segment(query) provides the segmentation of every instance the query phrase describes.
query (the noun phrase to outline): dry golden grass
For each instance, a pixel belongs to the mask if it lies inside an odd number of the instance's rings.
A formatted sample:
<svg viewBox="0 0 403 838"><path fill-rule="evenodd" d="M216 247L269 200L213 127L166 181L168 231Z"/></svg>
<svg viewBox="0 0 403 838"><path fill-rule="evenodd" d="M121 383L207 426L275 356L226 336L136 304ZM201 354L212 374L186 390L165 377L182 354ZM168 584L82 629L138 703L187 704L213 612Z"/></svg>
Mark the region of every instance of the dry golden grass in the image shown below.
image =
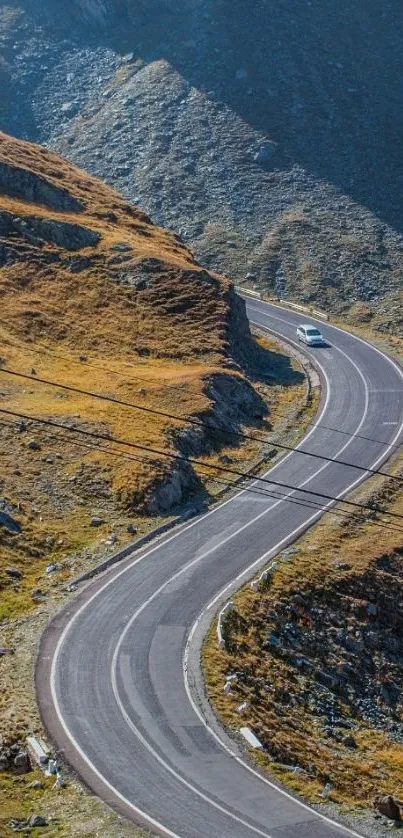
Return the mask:
<svg viewBox="0 0 403 838"><path fill-rule="evenodd" d="M75 425L84 430L116 436L136 444L177 453L169 432L182 425L174 420L27 380L7 376L6 369L41 378L186 417L207 411L212 403L204 393L212 373L221 370L229 348L229 318L232 304L229 281L203 272L187 249L171 234L154 226L141 211L134 209L108 187L43 148L0 134L0 162L13 167L16 176L0 198L0 211L19 218L39 217L83 225L100 233L99 245L79 251L88 261L79 272L69 270L70 251L13 233L3 244L11 249L12 257L0 270L0 357L0 407L32 416ZM21 536L13 536L1 529L0 585L9 592L3 598L1 615L10 617L33 605L29 594L39 579L44 587L43 569L50 560L65 562L66 557L114 531L122 543L130 537L125 530L135 515L140 532L146 525L144 504L154 485L172 471L172 460L150 454L145 461L136 460L136 450L108 445L131 459L108 454L82 447L92 441L31 423L25 433L0 424L0 495L14 507L23 528ZM42 181L82 204L72 212L54 212L54 197L41 187ZM119 280L119 270L145 273L149 284L139 292ZM27 176L38 178L36 192L44 197L42 206L22 199L23 179ZM25 572L21 583L12 583L3 570L16 564ZM90 527L90 519L100 509L108 523L97 531ZM123 243L129 249L128 262L116 262L120 252L110 248ZM31 451L27 443L34 438L41 450Z"/></svg>

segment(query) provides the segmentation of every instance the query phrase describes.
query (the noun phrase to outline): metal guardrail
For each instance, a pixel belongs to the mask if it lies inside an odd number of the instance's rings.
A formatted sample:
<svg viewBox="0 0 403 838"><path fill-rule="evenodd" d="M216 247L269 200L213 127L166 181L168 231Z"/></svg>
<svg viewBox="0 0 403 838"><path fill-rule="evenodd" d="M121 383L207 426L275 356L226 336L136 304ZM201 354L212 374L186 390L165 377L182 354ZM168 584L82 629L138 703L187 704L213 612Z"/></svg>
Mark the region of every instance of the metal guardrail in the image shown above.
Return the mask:
<svg viewBox="0 0 403 838"><path fill-rule="evenodd" d="M330 319L328 314L312 307L296 303L281 298L277 301L282 305L289 307L298 311L305 312L322 319L326 321ZM262 300L262 294L258 292L243 286L235 286L235 290L239 293L257 299Z"/></svg>
<svg viewBox="0 0 403 838"><path fill-rule="evenodd" d="M312 307L306 306L288 301L283 299L278 300L282 305L304 312L306 312L316 317L320 317L326 321L329 321L329 315L323 312Z"/></svg>
<svg viewBox="0 0 403 838"><path fill-rule="evenodd" d="M242 293L260 300L261 299L261 295L260 293L247 288L242 286L235 286L235 290L238 292Z"/></svg>

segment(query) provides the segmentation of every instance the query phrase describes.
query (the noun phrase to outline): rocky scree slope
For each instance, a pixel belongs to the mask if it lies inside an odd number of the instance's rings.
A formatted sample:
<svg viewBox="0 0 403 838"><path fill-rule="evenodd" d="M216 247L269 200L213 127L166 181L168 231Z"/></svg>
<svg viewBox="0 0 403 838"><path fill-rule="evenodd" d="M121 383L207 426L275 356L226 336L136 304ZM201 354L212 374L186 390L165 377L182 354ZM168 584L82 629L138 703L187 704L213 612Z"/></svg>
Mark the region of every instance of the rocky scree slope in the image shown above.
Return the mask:
<svg viewBox="0 0 403 838"><path fill-rule="evenodd" d="M401 220L402 164L398 148L402 126L401 89L403 12L396 0L387 0L380 13L376 3L344 0L331 10L325 0L310 0L302 5L292 0L256 0L252 8L233 2L229 19L225 0L147 0L74 0L68 19L63 19L54 0L46 0L39 8L30 0L16 0L1 11L0 28L4 59L1 68L5 93L2 120L8 130L47 143L92 172L103 177L150 213L156 222L178 230L203 264L277 295L319 304L355 322L402 334L402 255Z"/></svg>
<svg viewBox="0 0 403 838"><path fill-rule="evenodd" d="M116 542L134 532L131 520L167 514L192 494L202 492L204 477L188 464L109 443L112 437L169 452L210 456L212 464L228 448L234 447L234 437L216 430L219 426L235 432L244 425L265 428L266 404L241 370L252 365L258 382L260 362L270 368L270 353L259 349L252 341L243 303L226 280L199 267L188 249L171 234L154 226L144 214L101 183L44 148L0 134L0 338L1 342L0 408L60 423L76 433L39 425L29 418L21 421L0 414L0 448L3 464L0 487L1 584L16 591L12 601L4 600L5 609L22 606L43 561L55 560L93 542L96 533ZM113 398L185 417L204 418L210 427L202 430L113 402ZM103 441L80 435L79 430L103 435ZM10 369L31 377L19 379L6 373ZM78 390L101 394L105 399L99 400ZM77 389L68 391L49 382Z"/></svg>
<svg viewBox="0 0 403 838"><path fill-rule="evenodd" d="M401 696L403 682L402 625L402 572L403 550L400 534L393 528L377 533L377 521L382 524L384 513L362 515L356 512L341 520L325 517L293 547L278 555L268 574L255 591L248 585L234 597L234 608L225 624L226 649L218 649L214 625L203 652L209 696L220 715L237 736L241 719L254 730L264 747L258 763L311 802L318 803L325 784L331 785L328 800L343 807L340 812L358 815L355 828L364 835L386 834L390 823L381 820L381 814L392 820L403 817L403 708ZM359 499L386 512L403 513L400 481L377 479L359 490ZM392 473L401 477L401 458L395 459ZM373 804L378 811L364 811ZM396 799L390 806L389 794Z"/></svg>

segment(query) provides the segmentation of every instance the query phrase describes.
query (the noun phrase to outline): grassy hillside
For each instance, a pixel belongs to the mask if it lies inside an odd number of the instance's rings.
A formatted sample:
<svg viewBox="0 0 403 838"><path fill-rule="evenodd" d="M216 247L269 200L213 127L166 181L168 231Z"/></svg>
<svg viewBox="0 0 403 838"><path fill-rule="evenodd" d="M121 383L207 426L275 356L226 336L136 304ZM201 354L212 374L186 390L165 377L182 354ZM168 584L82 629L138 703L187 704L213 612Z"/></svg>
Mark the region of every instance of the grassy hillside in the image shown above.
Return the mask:
<svg viewBox="0 0 403 838"><path fill-rule="evenodd" d="M32 587L42 562L61 561L70 552L112 533L116 541L129 537L125 529L133 518L167 514L203 485L201 479L184 463L82 435L79 430L114 437L174 454L179 452L176 434L187 425L131 407L131 403L184 417L209 415L220 407L223 423L260 422L267 408L240 371L229 370L231 348L235 347L235 327L240 330L243 358L256 356L241 300L236 298L229 282L198 267L189 251L172 235L155 227L142 212L134 209L110 189L44 149L0 135L0 272L1 408L67 425L75 434L1 414L0 443L3 464L0 491L5 513L17 518L22 530L18 533L0 526L2 582L13 594L2 603L6 613L13 613L32 599ZM221 435L216 443L199 441L199 453L227 447L229 440ZM5 568L16 563L25 571L21 582L6 574ZM52 382L107 397L106 401L53 386ZM96 515L105 521L96 531L90 521ZM19 379L8 370L31 376Z"/></svg>
<svg viewBox="0 0 403 838"><path fill-rule="evenodd" d="M16 414L0 413L0 453L3 461L0 482L0 584L4 592L0 615L10 617L27 610L48 595L53 583L73 576L80 567L79 555L95 546L109 552L174 512L190 498L204 504L229 476L219 470L224 462L248 467L262 450L258 442L238 440L236 433L245 427L278 433L304 390L304 379L277 347L252 340L242 300L236 296L229 281L203 269L177 237L154 226L143 212L134 208L109 188L45 149L1 134L0 145L0 409ZM176 455L204 457L212 468L194 467ZM210 428L189 425L189 417L210 424ZM47 564L58 566L55 576L45 574ZM20 576L6 570L16 566Z"/></svg>

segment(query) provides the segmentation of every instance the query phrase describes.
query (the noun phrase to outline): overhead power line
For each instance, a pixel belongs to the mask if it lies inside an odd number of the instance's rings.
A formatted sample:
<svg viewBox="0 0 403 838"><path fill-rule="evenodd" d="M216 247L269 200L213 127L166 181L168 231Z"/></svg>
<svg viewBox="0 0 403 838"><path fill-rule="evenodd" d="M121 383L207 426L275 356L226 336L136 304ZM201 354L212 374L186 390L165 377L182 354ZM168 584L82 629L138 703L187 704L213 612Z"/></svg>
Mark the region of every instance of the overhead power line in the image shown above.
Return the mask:
<svg viewBox="0 0 403 838"><path fill-rule="evenodd" d="M22 346L7 337L7 343L18 349L33 353L41 356L44 353L56 358L82 367L83 365L95 370L102 371L120 378L129 383L139 382L138 381L155 385L159 381L164 389L178 391L183 393L184 389L183 385L175 385L169 384L162 378L157 378L135 375L131 376L112 369L108 367L95 364L86 360L79 360L66 356L60 354L46 348L37 349L33 347ZM320 422L313 421L308 423L307 427L314 425L319 428L350 437L351 439L355 438L397 449L402 447L402 443L391 443L364 435L341 430ZM276 411L276 417L285 416ZM0 324L9 325L4 321L0 320Z"/></svg>
<svg viewBox="0 0 403 838"><path fill-rule="evenodd" d="M318 503L317 501L305 499L305 501L277 491L269 491L263 487L248 486L237 480L225 481L215 475L211 476L213 482L228 489L237 490L289 503L336 517L348 521L352 513L341 510L331 509ZM76 439L68 440L68 436L63 436L58 433L56 438L62 441L68 441L73 445L90 451L94 453L103 454L128 461L140 462L149 465L154 461L148 457L134 455L97 445L92 445ZM364 513L357 513L362 516L365 523L385 529L402 532L403 528L391 523L370 520L362 515ZM14 423L1 421L0 425L10 428L14 428ZM246 479L256 481L256 476L249 474ZM63 426L63 429L74 433L75 429ZM40 420L30 419L32 421L40 423ZM206 468L202 468L206 473Z"/></svg>
<svg viewBox="0 0 403 838"><path fill-rule="evenodd" d="M260 476L252 476L247 473L233 469L223 465L211 464L204 461L160 450L150 446L146 446L116 437L82 429L68 427L53 420L43 419L4 408L0 408L1 413L21 419L36 422L43 425L83 435L83 436L102 440L156 455L180 462L185 462L195 466L199 466L210 471L221 471L244 479L251 480L269 485L287 489L293 492L299 492L314 497L336 503L342 503L351 507L380 514L386 514L390 517L401 520L403 519L403 515L396 513L388 512L377 506L338 498L323 492L318 492Z"/></svg>
<svg viewBox="0 0 403 838"><path fill-rule="evenodd" d="M115 398L46 379L34 375L30 375L7 369L1 368L0 373L29 380L38 383L108 402L150 414L166 418L186 424L190 424L214 432L244 440L256 442L288 452L293 452L319 460L359 470L363 472L396 480L403 483L403 477L394 477L384 471L374 469L301 449L301 448L267 440L263 438L217 426L190 416L184 417L164 411Z"/></svg>

